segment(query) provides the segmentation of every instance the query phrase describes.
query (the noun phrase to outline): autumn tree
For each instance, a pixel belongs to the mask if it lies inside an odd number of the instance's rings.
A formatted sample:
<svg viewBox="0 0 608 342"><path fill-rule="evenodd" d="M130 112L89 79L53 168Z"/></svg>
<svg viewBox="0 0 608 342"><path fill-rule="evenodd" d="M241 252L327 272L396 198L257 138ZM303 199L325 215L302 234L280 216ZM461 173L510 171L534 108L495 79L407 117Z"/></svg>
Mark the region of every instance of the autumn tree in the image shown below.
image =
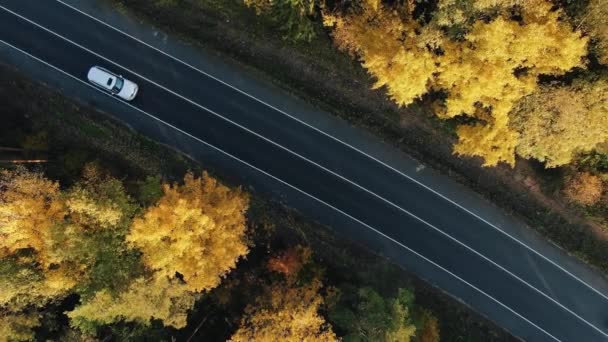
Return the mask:
<svg viewBox="0 0 608 342"><path fill-rule="evenodd" d="M74 310L67 313L71 320L72 325L84 331L94 332L99 325L110 324L122 321L135 322L145 325L149 325L153 319L161 320L164 325L179 328L186 326L188 312L193 306L197 296L187 288L188 287L177 279L171 280L165 277L157 277L153 279L138 278L124 291L116 295L104 290L97 292L94 297L78 306Z"/></svg>
<svg viewBox="0 0 608 342"><path fill-rule="evenodd" d="M438 320L427 310L421 310L418 318L419 324L418 322L419 327L416 332L416 341L421 342L440 342L440 333Z"/></svg>
<svg viewBox="0 0 608 342"><path fill-rule="evenodd" d="M493 166L502 161L513 165L519 134L509 127L509 113L517 101L537 90L537 77L542 74L560 75L577 66L583 66L583 58L586 54L587 39L560 18L561 10L553 10L551 2L543 0L524 1L439 1L437 17L426 24L413 18L411 1L390 8L375 0L365 0L360 8L345 14L325 13L324 18L325 25L332 27L334 40L338 47L360 57L363 66L377 79L375 87L386 86L389 95L398 105L407 105L431 90L447 92L445 109L436 114L445 119L463 115L474 117L475 123L458 127L457 132L459 140L454 149L455 153L483 157L485 166ZM465 25L458 38L445 33L445 25ZM459 18L445 17L447 9L459 9ZM510 14L517 8L522 19L516 21ZM489 20L477 13L494 10Z"/></svg>
<svg viewBox="0 0 608 342"><path fill-rule="evenodd" d="M84 169L81 178L71 187L63 192L62 198L67 212L64 222L54 228L52 237L55 247L50 260L70 279L78 282L79 294L85 298L102 289L120 291L128 285L133 277L141 273L143 269L136 252L129 248L125 241L131 222L139 207L126 192L121 181L111 176L94 164L87 164Z"/></svg>
<svg viewBox="0 0 608 342"><path fill-rule="evenodd" d="M40 317L34 312L13 313L0 311L0 336L3 341L26 341L33 340L34 337L33 328L40 326Z"/></svg>
<svg viewBox="0 0 608 342"><path fill-rule="evenodd" d="M264 342L283 341L287 342L318 341L337 341L337 338L319 312L324 302L319 293L322 283L318 280L314 280L307 285L294 287L285 282L278 282L267 288L266 293L256 298L255 303L247 307L239 328L230 340L234 342L242 342L257 341Z"/></svg>
<svg viewBox="0 0 608 342"><path fill-rule="evenodd" d="M292 247L270 258L268 262L268 270L282 274L289 280L295 281L295 279L304 266L311 261L312 252L309 248L299 245L298 246Z"/></svg>
<svg viewBox="0 0 608 342"><path fill-rule="evenodd" d="M354 291L348 288L341 291L330 308L329 315L330 320L337 328L346 332L345 340L360 341L404 341L410 341L416 334L416 327L411 320L410 309L413 305L413 294L408 290L399 288L397 297L386 299L371 288L366 287Z"/></svg>
<svg viewBox="0 0 608 342"><path fill-rule="evenodd" d="M12 313L18 313L29 306L43 307L50 302L60 300L74 292L86 297L100 288L118 290L142 269L136 253L127 249L124 237L136 208L125 192L120 181L102 174L94 166L87 166L81 180L68 190L61 191L58 184L45 178L42 174L21 169L1 172L0 189L0 249L2 256L0 263L0 306Z"/></svg>
<svg viewBox="0 0 608 342"><path fill-rule="evenodd" d="M177 328L185 326L188 312L201 291L212 289L248 250L245 234L245 215L249 198L239 190L232 190L206 175L197 179L191 174L186 175L183 185L159 185L159 178L149 178L141 184L140 200L145 203L156 203L134 221L134 216L142 210L127 193L122 183L91 163L84 168L82 177L69 188L61 190L58 184L47 179L42 174L21 169L0 172L0 309L7 311L0 327L7 335L24 336L31 333L28 329L38 323L22 314L26 310L60 300L71 294L79 295L81 304L68 313L72 325L90 333L102 325L125 321L148 325L154 318Z"/></svg>
<svg viewBox="0 0 608 342"><path fill-rule="evenodd" d="M463 38L473 24L479 20L490 18L494 19L499 15L520 14L521 10L525 10L529 13L535 10L540 10L539 13L545 12L546 0L438 0L436 9L433 13L432 24L441 27L452 38Z"/></svg>
<svg viewBox="0 0 608 342"><path fill-rule="evenodd" d="M5 170L0 173L0 305L17 312L29 305L43 306L51 300L64 296L76 283L59 267L53 266L53 254L56 248L52 231L63 222L66 213L58 184L45 178L41 173L31 172L22 167L15 170Z"/></svg>
<svg viewBox="0 0 608 342"><path fill-rule="evenodd" d="M149 208L142 217L135 219L126 240L142 252L145 265L155 272L156 277L174 278L178 272L183 278L189 290L196 292L212 289L220 283L222 277L235 267L238 259L246 255L248 251L245 234L245 212L248 206L248 198L242 191L228 188L206 174L199 178L189 173L184 178L184 185L163 185L164 194L157 204Z"/></svg>
<svg viewBox="0 0 608 342"><path fill-rule="evenodd" d="M403 20L410 16L411 8L406 5L399 6L396 11L385 7L379 0L367 0L362 2L361 7L346 15L340 15L328 12L324 12L324 24L333 28L333 38L337 47L354 55L358 55L363 65L376 79L375 88L386 87L390 97L399 105L408 105L425 93L429 90L429 84L436 69L435 62L435 57L430 51L426 43L439 36L437 32L425 32L426 41L421 39L421 34L417 31L421 27L414 19ZM434 46L438 42L432 42Z"/></svg>
<svg viewBox="0 0 608 342"><path fill-rule="evenodd" d="M13 254L22 249L33 249L38 255L38 260L43 264L48 265L50 250L53 246L49 243L51 227L62 221L66 213L63 203L59 200L60 192L58 183L48 180L40 173L30 172L23 168L13 170L5 170L0 172L0 255L4 257Z"/></svg>
<svg viewBox="0 0 608 342"><path fill-rule="evenodd" d="M606 19L608 16L608 3L604 0L589 0L586 9L582 15L581 23L594 39L595 51L601 64L608 64L608 22Z"/></svg>
<svg viewBox="0 0 608 342"><path fill-rule="evenodd" d="M519 134L517 153L525 158L534 158L544 162L547 167L554 167L570 163L578 153L590 151L599 144L608 140L608 81L591 82L575 82L572 86L564 87L544 87L538 92L523 99L511 113L511 125Z"/></svg>
<svg viewBox="0 0 608 342"><path fill-rule="evenodd" d="M601 178L588 172L580 172L570 177L564 189L565 196L571 201L583 205L593 205L599 201L603 192L603 183Z"/></svg>
<svg viewBox="0 0 608 342"><path fill-rule="evenodd" d="M26 255L24 256L15 256L3 257L0 261L0 307L13 312L18 312L28 307L42 307L52 301L64 298L72 290L76 283L70 279L60 270L46 270L36 267L36 260L31 256Z"/></svg>
<svg viewBox="0 0 608 342"><path fill-rule="evenodd" d="M473 24L478 20L490 18L494 19L500 12L500 9L517 1L505 0L507 1L497 0L438 0L436 9L432 12L432 20L430 25L440 28L450 38L456 40L461 40L471 29Z"/></svg>
<svg viewBox="0 0 608 342"><path fill-rule="evenodd" d="M462 126L458 128L459 141L455 148L455 153L483 157L485 166L492 166L502 161L513 165L518 134L509 128L509 113L519 99L534 92L537 87L537 77L541 74L562 74L574 67L582 65L582 58L586 53L586 41L567 24L559 21L560 12L551 10L551 3L545 3L543 7L536 7L532 10L523 12L523 24L499 16L491 22L477 21L462 43L452 43L443 45L445 53L441 56L437 84L449 92L446 104L447 109L444 117L453 117L463 114L476 117L481 122L470 126ZM540 10L545 15L537 15Z"/></svg>

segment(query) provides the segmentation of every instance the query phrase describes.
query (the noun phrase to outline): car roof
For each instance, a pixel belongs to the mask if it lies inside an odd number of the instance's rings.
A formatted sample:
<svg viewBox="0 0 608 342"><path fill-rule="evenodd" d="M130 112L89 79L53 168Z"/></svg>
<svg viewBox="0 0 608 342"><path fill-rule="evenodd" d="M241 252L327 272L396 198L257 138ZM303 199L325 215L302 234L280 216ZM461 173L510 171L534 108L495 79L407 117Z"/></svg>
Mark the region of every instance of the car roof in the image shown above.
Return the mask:
<svg viewBox="0 0 608 342"><path fill-rule="evenodd" d="M88 77L89 80L107 88L111 89L114 85L116 81L117 76L110 72L100 67L94 66L89 70Z"/></svg>

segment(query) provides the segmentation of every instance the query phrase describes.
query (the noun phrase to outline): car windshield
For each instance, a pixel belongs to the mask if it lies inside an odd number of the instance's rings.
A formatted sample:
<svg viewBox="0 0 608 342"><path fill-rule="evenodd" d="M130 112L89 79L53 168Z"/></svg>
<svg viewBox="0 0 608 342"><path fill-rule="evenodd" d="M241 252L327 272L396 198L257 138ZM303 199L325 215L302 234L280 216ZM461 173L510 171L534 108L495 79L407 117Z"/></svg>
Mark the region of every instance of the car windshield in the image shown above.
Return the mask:
<svg viewBox="0 0 608 342"><path fill-rule="evenodd" d="M117 93L120 92L123 86L124 82L122 78L118 77L116 78L116 82L113 88L113 91Z"/></svg>

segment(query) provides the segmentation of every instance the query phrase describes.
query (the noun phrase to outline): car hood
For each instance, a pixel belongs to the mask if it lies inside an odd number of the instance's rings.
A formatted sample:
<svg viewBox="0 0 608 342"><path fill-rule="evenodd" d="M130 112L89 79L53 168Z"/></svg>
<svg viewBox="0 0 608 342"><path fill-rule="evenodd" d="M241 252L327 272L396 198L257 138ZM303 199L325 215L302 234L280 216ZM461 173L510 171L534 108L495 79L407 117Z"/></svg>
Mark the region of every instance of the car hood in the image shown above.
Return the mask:
<svg viewBox="0 0 608 342"><path fill-rule="evenodd" d="M124 83L122 88L118 95L119 96L123 98L128 100L132 100L137 94L138 90L138 86L134 83L128 80L124 79Z"/></svg>

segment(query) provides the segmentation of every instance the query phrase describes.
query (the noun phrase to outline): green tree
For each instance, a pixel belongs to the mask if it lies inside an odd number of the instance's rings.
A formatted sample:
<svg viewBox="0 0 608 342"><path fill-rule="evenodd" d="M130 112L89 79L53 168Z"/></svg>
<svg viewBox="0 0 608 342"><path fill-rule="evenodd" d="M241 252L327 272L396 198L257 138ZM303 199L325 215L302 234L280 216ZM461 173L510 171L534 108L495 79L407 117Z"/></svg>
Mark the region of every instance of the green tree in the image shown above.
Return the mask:
<svg viewBox="0 0 608 342"><path fill-rule="evenodd" d="M316 1L314 0L243 0L246 5L255 9L257 14L267 17L279 31L283 33L283 38L295 42L305 41L310 42L316 35L313 22L308 17L313 15Z"/></svg>
<svg viewBox="0 0 608 342"><path fill-rule="evenodd" d="M404 289L399 289L396 298L385 299L373 289L365 287L357 291L347 288L340 295L330 308L329 313L330 320L336 328L345 332L344 341L396 341L410 341L417 331L410 317L410 309L413 305L414 296L411 291Z"/></svg>
<svg viewBox="0 0 608 342"><path fill-rule="evenodd" d="M144 181L138 182L138 200L147 207L154 204L162 197L163 193L162 181L160 176L147 176Z"/></svg>
<svg viewBox="0 0 608 342"><path fill-rule="evenodd" d="M96 291L104 289L114 292L121 291L131 282L132 278L142 274L143 267L138 254L127 245L125 238L138 206L126 192L122 183L92 164L85 167L81 179L63 193L63 197L68 213L63 224L55 226L52 230L52 237L56 247L53 251L53 262L67 272L72 279L78 280L78 293L86 299Z"/></svg>

